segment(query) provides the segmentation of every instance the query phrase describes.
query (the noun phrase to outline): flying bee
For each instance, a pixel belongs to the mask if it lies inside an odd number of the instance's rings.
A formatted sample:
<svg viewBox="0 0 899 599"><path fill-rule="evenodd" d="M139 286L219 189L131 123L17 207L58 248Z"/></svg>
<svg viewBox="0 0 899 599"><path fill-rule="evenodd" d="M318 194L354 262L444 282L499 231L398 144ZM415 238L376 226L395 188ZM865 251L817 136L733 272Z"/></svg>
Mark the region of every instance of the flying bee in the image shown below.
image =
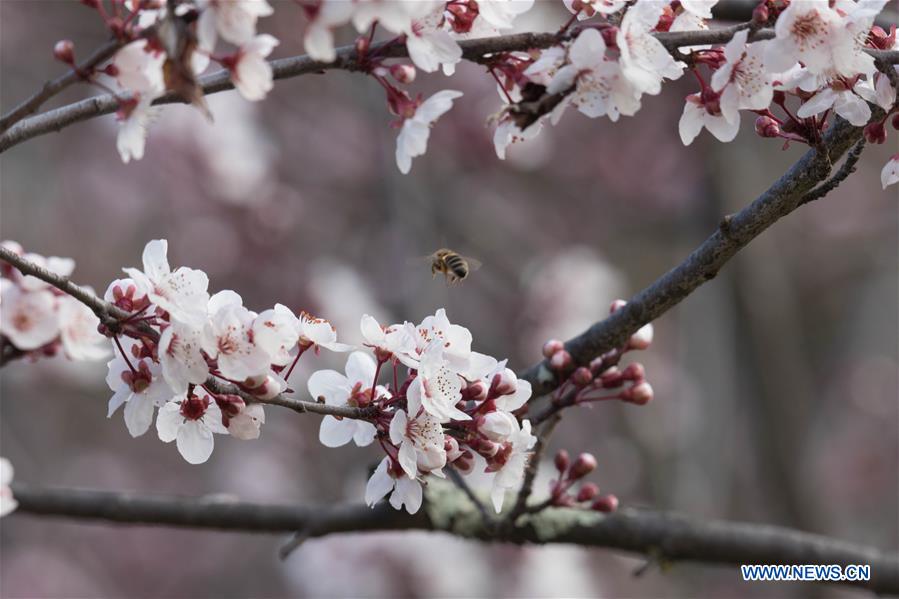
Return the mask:
<svg viewBox="0 0 899 599"><path fill-rule="evenodd" d="M425 258L431 263L431 269L432 275L436 277L437 273L443 273L449 285L466 279L471 271L475 271L481 267L481 263L477 260L472 258L463 256L452 250L447 248L441 248Z"/></svg>

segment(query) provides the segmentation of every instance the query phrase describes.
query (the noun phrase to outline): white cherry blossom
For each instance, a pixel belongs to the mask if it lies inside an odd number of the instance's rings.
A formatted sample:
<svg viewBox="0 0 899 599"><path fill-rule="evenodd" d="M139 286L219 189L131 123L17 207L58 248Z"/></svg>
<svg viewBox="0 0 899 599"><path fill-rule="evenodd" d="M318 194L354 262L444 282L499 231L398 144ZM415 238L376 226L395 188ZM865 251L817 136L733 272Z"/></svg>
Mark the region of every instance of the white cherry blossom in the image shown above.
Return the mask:
<svg viewBox="0 0 899 599"><path fill-rule="evenodd" d="M411 29L413 21L423 18L445 3L440 0L420 0L408 1L386 0L368 0L356 3L352 21L358 32L364 33L376 22L389 31L396 34L404 34Z"/></svg>
<svg viewBox="0 0 899 599"><path fill-rule="evenodd" d="M122 269L148 291L148 296L153 303L169 313L174 320L198 327L205 325L209 296L207 291L208 277L204 272L186 267L181 267L172 272L168 262L167 255L167 240L152 240L146 246L143 253L143 271L133 268Z"/></svg>
<svg viewBox="0 0 899 599"><path fill-rule="evenodd" d="M326 405L335 406L351 406L358 407L361 403L368 403L372 400L371 393L375 378L376 365L371 356L364 352L356 351L348 356L344 375L333 370L322 370L314 372L307 381L307 388L311 397L316 400L323 398ZM376 432L374 425L365 421L326 415L322 420L319 433L319 439L326 447L338 447L353 441L359 446L369 445L374 439ZM385 393L384 388L376 388L375 393L379 396Z"/></svg>
<svg viewBox="0 0 899 599"><path fill-rule="evenodd" d="M416 339L417 335L415 327L412 323L397 324L384 327L372 316L365 314L361 319L360 328L364 341L364 345L372 348L379 352L391 354L408 366L413 368L418 366Z"/></svg>
<svg viewBox="0 0 899 599"><path fill-rule="evenodd" d="M408 174L411 170L412 158L425 154L431 128L437 119L452 108L453 100L462 96L462 92L450 90L444 90L436 93L419 105L411 116L404 119L400 132L397 138L396 159L399 170L404 174Z"/></svg>
<svg viewBox="0 0 899 599"><path fill-rule="evenodd" d="M261 34L244 43L239 50L234 64L231 68L231 78L240 94L249 101L258 101L263 99L273 87L273 74L271 66L265 59L279 43L276 38L268 34Z"/></svg>
<svg viewBox="0 0 899 599"><path fill-rule="evenodd" d="M418 334L417 345L419 353L423 354L428 350L436 347L440 355L440 360L447 366L457 372L461 372L469 368L471 352L472 336L468 329L460 325L452 324L447 317L445 309L439 308L434 315L423 319L416 329Z"/></svg>
<svg viewBox="0 0 899 599"><path fill-rule="evenodd" d="M152 103L155 97L151 95L139 95L137 101L120 109L118 113L119 119L119 128L116 140L116 147L122 161L126 164L132 160L141 160L144 155L148 127L150 122L156 114L156 110L152 108Z"/></svg>
<svg viewBox="0 0 899 599"><path fill-rule="evenodd" d="M572 44L568 53L569 64L560 68L548 86L547 92L552 94L562 92L576 84L576 88L565 100L576 106L580 112L591 118L607 115L612 121L617 121L620 114L631 117L640 107L639 92L624 75L618 62L605 58L606 47L601 34L594 29L587 29L582 32Z"/></svg>
<svg viewBox="0 0 899 599"><path fill-rule="evenodd" d="M252 330L255 315L243 306L240 297L232 291L222 291L210 298L209 305L210 318L204 331L203 342L203 349L210 358L217 361L217 369L225 378L240 382L266 372L271 364L269 354L255 343Z"/></svg>
<svg viewBox="0 0 899 599"><path fill-rule="evenodd" d="M797 110L796 115L801 118L808 118L831 109L837 114L856 126L864 126L872 116L869 104L851 89L846 87L841 81L834 81L833 83L824 87L813 96L804 102Z"/></svg>
<svg viewBox="0 0 899 599"><path fill-rule="evenodd" d="M447 459L445 447L443 430L439 420L425 411L410 419L404 410L398 410L394 415L389 427L390 441L399 448L397 458L403 470L409 478L416 478L419 472L443 475L440 471L446 464Z"/></svg>
<svg viewBox="0 0 899 599"><path fill-rule="evenodd" d="M582 20L590 18L597 13L604 15L608 15L618 12L627 4L627 0L580 0L578 4L582 7L578 13L578 19ZM573 13L575 12L574 4L575 0L563 0L564 4L569 11Z"/></svg>
<svg viewBox="0 0 899 599"><path fill-rule="evenodd" d="M289 364L292 359L290 352L297 345L299 338L299 321L290 309L281 304L276 304L274 308L262 312L255 319L252 325L254 343L268 353L270 363L283 366Z"/></svg>
<svg viewBox="0 0 899 599"><path fill-rule="evenodd" d="M718 2L718 0L681 0L681 7L687 12L701 18L706 19L712 18L712 9Z"/></svg>
<svg viewBox="0 0 899 599"><path fill-rule="evenodd" d="M409 514L415 514L421 507L423 496L421 484L415 479L407 477L400 469L399 473L391 472L389 457L384 457L367 483L365 494L365 503L372 507L383 497L391 493L389 500L391 506L398 510L404 507Z"/></svg>
<svg viewBox="0 0 899 599"><path fill-rule="evenodd" d="M675 61L662 44L651 33L659 21L666 4L657 0L638 0L636 4L630 7L623 18L616 37L616 42L620 52L620 63L622 73L639 92L655 95L661 91L662 79L678 79L683 71L683 64Z"/></svg>
<svg viewBox="0 0 899 599"><path fill-rule="evenodd" d="M840 20L839 14L829 6L829 0L801 0L790 4L779 16L775 25L776 38L767 45L766 50L765 61L774 72L784 72L797 62L801 62L811 71L817 73L833 66L833 48L838 39L835 31Z"/></svg>
<svg viewBox="0 0 899 599"><path fill-rule="evenodd" d="M152 422L155 408L161 406L174 399L175 395L164 379L159 365L147 359L138 360L132 355L129 359L137 371L132 371L122 356L117 354L108 364L107 384L114 393L108 404L107 417L111 417L124 403L124 417L127 428L132 437L143 435L148 429Z"/></svg>
<svg viewBox="0 0 899 599"><path fill-rule="evenodd" d="M462 56L461 48L450 33L443 28L444 14L444 5L440 4L436 9L429 14L412 22L410 28L406 33L406 45L410 58L417 67L425 72L434 72L442 65L454 65L460 61Z"/></svg>
<svg viewBox="0 0 899 599"><path fill-rule="evenodd" d="M0 310L0 332L8 338L16 348L27 351L39 348L55 340L60 332L56 311L56 298L49 290L28 292L13 283L3 287L2 300L2 310Z"/></svg>
<svg viewBox="0 0 899 599"><path fill-rule="evenodd" d="M166 328L160 336L158 351L159 358L164 378L175 393L182 394L186 392L190 384L200 384L206 381L209 372L208 365L202 353L204 338L203 331L190 326L181 324L176 322Z"/></svg>
<svg viewBox="0 0 899 599"><path fill-rule="evenodd" d="M456 372L448 367L443 354L443 341L438 339L432 342L421 356L417 376L407 390L408 413L417 414L421 407L441 422L452 420L470 420L470 416L455 406L461 399L462 378Z"/></svg>
<svg viewBox="0 0 899 599"><path fill-rule="evenodd" d="M530 455L530 451L538 440L531 432L531 425L529 420L524 420L519 428L516 420L513 419L515 431L509 436L507 441L512 445L511 453L506 462L496 473L492 480L491 498L494 508L497 513L501 512L505 496L507 492L520 486L523 479L525 469Z"/></svg>
<svg viewBox="0 0 899 599"><path fill-rule="evenodd" d="M354 348L350 345L342 343L337 341L337 334L334 328L330 322L324 319L315 317L307 313L303 312L298 319L297 324L298 343L303 346L320 347L336 352L343 352Z"/></svg>
<svg viewBox="0 0 899 599"><path fill-rule="evenodd" d="M105 337L98 332L99 319L90 308L75 298L66 295L57 299L57 308L62 346L68 358L74 360L98 360L106 357L108 353Z"/></svg>
<svg viewBox="0 0 899 599"><path fill-rule="evenodd" d="M124 46L117 51L112 60L112 64L115 70L115 77L120 86L132 92L145 97L154 98L165 91L165 85L163 68L166 58L165 52L149 47L149 42L145 39L139 39Z"/></svg>
<svg viewBox="0 0 899 599"><path fill-rule="evenodd" d="M214 447L213 433L227 434L228 430L222 423L222 414L220 408L207 394L201 397L193 396L180 401L170 401L160 408L156 423L159 439L166 443L175 441L180 454L189 464L200 464L206 462L211 455Z"/></svg>
<svg viewBox="0 0 899 599"><path fill-rule="evenodd" d="M748 31L744 30L735 34L731 41L724 48L725 63L712 75L711 88L720 94L720 110L727 120L739 122L738 109L763 110L771 104L773 93L773 78L766 68L764 60L765 42L747 44Z"/></svg>
<svg viewBox="0 0 899 599"><path fill-rule="evenodd" d="M739 130L739 113L733 120L729 120L720 110L716 113L710 112L709 107L702 102L700 94L692 94L686 98L684 110L679 123L679 131L682 142L686 145L690 145L704 127L720 141L725 142L733 141Z"/></svg>

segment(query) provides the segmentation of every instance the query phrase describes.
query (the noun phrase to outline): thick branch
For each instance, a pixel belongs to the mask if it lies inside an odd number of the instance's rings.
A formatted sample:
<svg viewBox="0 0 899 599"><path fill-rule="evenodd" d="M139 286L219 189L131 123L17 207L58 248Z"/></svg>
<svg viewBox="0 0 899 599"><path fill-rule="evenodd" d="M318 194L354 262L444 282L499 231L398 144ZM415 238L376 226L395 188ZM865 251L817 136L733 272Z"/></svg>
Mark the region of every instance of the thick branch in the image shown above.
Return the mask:
<svg viewBox="0 0 899 599"><path fill-rule="evenodd" d="M554 509L523 517L519 527L496 528L486 524L468 500L449 485L438 496L430 496L421 511L413 517L382 504L373 509L360 505L313 507L302 505L264 505L217 497L187 498L62 489L44 489L17 483L12 487L19 506L13 518L28 514L104 521L110 523L156 525L267 533L300 531L307 539L336 533L411 530L442 531L468 538L491 542L530 543L563 543L610 548L651 556L666 561L690 561L714 564L870 564L872 580L855 583L879 593L899 593L899 557L871 548L781 527L719 521L707 521L688 516L624 508L611 516L594 512Z"/></svg>
<svg viewBox="0 0 899 599"><path fill-rule="evenodd" d="M631 298L627 305L564 344L577 365L585 365L598 356L621 345L642 326L656 319L678 304L701 285L714 278L722 267L740 250L778 220L790 213L803 203L805 194L828 177L831 165L862 137L862 129L854 127L839 118L827 133L821 147L826 148L827 157L812 148L776 182L749 205L737 213L724 218L718 229L681 263ZM535 397L554 390L562 380L560 374L550 369L545 359L518 376L532 383Z"/></svg>
<svg viewBox="0 0 899 599"><path fill-rule="evenodd" d="M25 119L0 135L0 154L18 144L38 136L62 129L70 125L114 112L118 109L119 101L114 95L99 95L77 102ZM460 41L464 59L475 62L483 62L486 56L498 53L550 47L564 38L554 33L522 33L495 37ZM361 68L354 45L338 48L336 61L329 63L318 62L305 55L271 60L274 79L283 79L335 69L355 71ZM741 26L706 31L668 32L655 34L669 50L697 45L721 43L728 41ZM228 70L221 70L199 78L199 83L206 95L234 88ZM372 46L369 52L378 52L380 56L397 58L409 56L404 44L381 43ZM155 104L165 104L185 101L180 96L171 93L156 100ZM773 35L769 29L753 33L753 39L765 39ZM889 62L891 53L870 51L882 61ZM898 56L894 62L899 62Z"/></svg>

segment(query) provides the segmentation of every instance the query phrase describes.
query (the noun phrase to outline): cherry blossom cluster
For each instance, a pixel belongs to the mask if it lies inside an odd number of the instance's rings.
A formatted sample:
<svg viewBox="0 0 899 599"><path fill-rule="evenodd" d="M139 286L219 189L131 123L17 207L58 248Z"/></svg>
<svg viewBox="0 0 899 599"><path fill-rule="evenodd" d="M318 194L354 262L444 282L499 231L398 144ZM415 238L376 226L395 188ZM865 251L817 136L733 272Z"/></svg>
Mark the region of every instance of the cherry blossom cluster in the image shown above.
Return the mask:
<svg viewBox="0 0 899 599"><path fill-rule="evenodd" d="M34 359L43 356L55 356L61 352L70 360L96 360L108 356L104 337L96 331L100 321L90 308L35 276L25 275L7 263L1 263L0 269L0 338L2 345L11 347L15 358L28 357ZM49 257L25 252L17 242L3 241L3 247L14 252L29 261L59 276L68 277L75 269L75 261L69 258ZM4 346L4 355L8 351Z"/></svg>
<svg viewBox="0 0 899 599"><path fill-rule="evenodd" d="M107 383L113 392L108 408L109 417L124 405L124 420L131 435L136 437L148 431L157 408L156 427L159 438L165 442L175 441L180 454L191 464L206 462L214 448L213 434L229 434L240 439L256 439L266 416L260 403L248 403L239 395L214 392L206 381L211 377L233 384L253 398L267 400L288 389L286 381L301 355L309 349L343 351L349 347L338 343L333 327L326 321L302 312L298 317L281 304L257 314L244 307L240 295L228 289L209 295L207 274L184 266L172 271L168 261L166 240L149 241L143 253L143 269L125 268L128 277L111 282L105 294L105 299L131 315L120 323L119 331L108 331L117 350L108 365Z"/></svg>
<svg viewBox="0 0 899 599"><path fill-rule="evenodd" d="M319 440L330 448L353 442L362 447L377 441L385 455L366 488L366 502L373 504L389 493L391 504L414 513L422 503L422 483L430 476L444 477L444 468L450 466L465 474L475 472L488 480L494 507L500 511L506 491L520 485L529 453L536 440L529 422L515 415L531 397L530 383L518 379L504 362L471 350L472 336L466 328L451 323L442 309L417 324L406 322L383 327L368 314L361 319L362 346L357 348L337 342L337 335L329 322L301 313L298 317L283 304L257 314L247 309L236 292L227 289L209 296L207 275L195 269L169 267L165 240L148 242L143 254L143 269L125 268L128 277L111 283L104 298L129 314L110 335L117 353L108 364L107 382L113 393L108 409L109 417L123 406L126 426L134 437L145 434L155 418L158 437L165 442L176 441L179 452L191 464L206 462L214 448L213 434L228 434L241 439L258 438L265 417L261 403L289 390L287 381L300 357L310 349L349 352L344 373L323 369L312 374L306 383L310 396L327 407L351 409L323 416ZM242 394L221 393L209 378L237 386ZM380 385L381 373L389 380Z"/></svg>
<svg viewBox="0 0 899 599"><path fill-rule="evenodd" d="M111 0L107 9L104 0L82 0L96 11L108 29L122 45L107 64L93 72L80 72L75 61L75 48L70 40L61 40L54 48L54 57L70 66L82 77L116 95L119 99L118 117L121 121L116 146L124 163L143 158L147 128L153 116L152 102L170 90L195 105L211 118L196 78L214 61L227 69L236 88L248 101L262 100L272 87L272 68L265 59L279 43L272 35L256 33L257 19L273 14L273 8L264 0L197 0L190 2L167 2L163 0ZM228 52L215 53L219 40L228 44ZM110 87L100 78L101 74L111 78L115 88Z"/></svg>
<svg viewBox="0 0 899 599"><path fill-rule="evenodd" d="M700 88L687 97L678 130L687 146L705 129L725 143L737 137L743 112L753 113L757 135L815 146L833 113L864 129L868 142L885 143L887 121L896 113L896 72L880 71L868 51L897 49L895 27L887 32L873 22L888 0L760 0L749 23L735 31L727 45L667 48L656 36L666 32L698 32L709 29L715 0L562 0L572 17L558 33L559 43L542 50L494 53L478 57L496 83L505 103L495 117L494 146L502 160L510 144L535 137L547 121L555 125L570 105L589 118L632 116L641 108L643 95L659 95L663 83L691 71ZM236 88L248 101L262 100L272 88L273 69L266 59L279 42L271 34L257 34L257 21L275 10L266 0L107 0L86 0L122 45L108 63L89 72L79 71L72 43L64 39L55 47L55 57L69 65L80 77L113 92L119 99L120 128L116 145L124 162L142 157L154 99L171 92L209 115L197 77L214 61L227 69ZM516 20L533 8L533 0L301 0L290 6L305 15L304 46L309 56L324 63L336 61L335 33L350 26L358 33L351 68L373 77L386 93L387 107L399 131L395 159L401 173L409 173L413 159L426 153L430 129L463 93L448 88L426 99L403 88L415 80L417 70L452 75L463 56L460 39L496 36L514 29ZM899 180L899 156L893 156L881 172L884 187ZM404 44L411 64L390 57L390 48ZM772 27L775 38L753 41L754 32ZM117 89L108 88L100 74L112 78ZM872 106L884 115L872 121ZM217 52L218 41L228 45Z"/></svg>
<svg viewBox="0 0 899 599"><path fill-rule="evenodd" d="M546 120L555 125L569 105L590 118L632 116L640 109L643 94L658 95L665 80L678 79L686 69L693 73L701 89L687 97L678 129L683 143L688 146L704 128L722 142L732 141L739 131L741 110L756 114L755 129L760 136L817 145L832 113L859 127L864 126L867 141L882 144L886 138L885 122L896 112L896 90L889 73L877 71L874 59L865 49L896 49L895 27L888 33L873 23L887 0L764 0L755 8L751 28L740 29L724 47L698 46L679 49L675 56L653 35L659 32L706 30L716 0L680 1L638 0L634 3L610 0L564 0L567 7L580 20L593 18L572 40L536 53L513 53L503 57L495 67L502 73L501 92L508 103L502 110L494 138L497 155L504 159L509 144L536 136ZM881 173L884 187L899 180L899 157L894 156ZM773 24L775 39L750 42L751 31ZM884 116L872 122L871 104L882 109ZM522 108L537 104L537 113Z"/></svg>
<svg viewBox="0 0 899 599"><path fill-rule="evenodd" d="M498 513L502 508L506 492L520 486L529 454L536 441L530 422L515 415L531 397L531 384L518 378L502 361L471 350L472 336L468 329L450 322L442 308L416 325L408 322L383 326L368 314L360 321L365 350L351 353L347 361L345 375L329 370L315 372L308 380L308 393L329 405L371 408L374 414L367 423L325 416L320 427L320 441L330 448L352 442L363 447L376 441L386 454L368 482L364 499L371 505L388 494L391 505L415 513L422 503L422 484L429 476L444 477L444 468L452 467L462 474L474 476L489 487L491 500ZM378 375L386 369L391 372L386 385L378 385Z"/></svg>

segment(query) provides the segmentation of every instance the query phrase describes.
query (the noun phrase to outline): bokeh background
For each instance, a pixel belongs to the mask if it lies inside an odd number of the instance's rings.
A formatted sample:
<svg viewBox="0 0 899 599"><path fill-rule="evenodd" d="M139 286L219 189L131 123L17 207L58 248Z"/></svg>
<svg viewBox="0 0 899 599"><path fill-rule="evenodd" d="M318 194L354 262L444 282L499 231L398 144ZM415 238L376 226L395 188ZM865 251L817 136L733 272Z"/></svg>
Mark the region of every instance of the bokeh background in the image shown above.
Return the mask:
<svg viewBox="0 0 899 599"><path fill-rule="evenodd" d="M429 151L404 178L393 159L395 137L380 86L360 74L335 72L279 82L267 101L251 105L232 92L210 97L214 126L186 106L166 107L152 126L144 160L123 166L115 150L115 119L109 115L18 146L0 156L1 234L38 253L76 258L75 280L102 291L124 266L139 266L142 246L152 238L168 238L172 263L204 269L214 290L233 288L257 311L279 302L330 318L346 341L358 340L358 317L367 311L386 321L419 320L439 307L475 333L475 348L523 368L537 361L543 340L570 337L604 315L611 299L629 296L681 261L718 223L722 215L745 206L805 150L754 136L748 117L736 142L722 145L704 134L691 147L681 147L676 127L691 78L667 85L661 97L645 97L642 112L615 124L570 113L528 146L514 148L505 162L496 159L485 120L501 106L494 85L480 68L465 64L457 77L421 76L412 89L428 94L450 86L466 93L432 131ZM657 395L646 407L603 405L568 416L557 431L551 448L593 452L601 464L593 479L625 503L706 517L785 525L888 549L897 547L897 424L897 196L880 190L878 170L896 147L895 132L886 146L867 150L858 172L828 198L798 211L756 240L709 283L657 322L655 346L641 356ZM478 545L440 535L349 535L307 542L284 563L275 554L285 537L85 524L18 515L3 519L0 529L0 596L18 597L655 596L844 596L854 591L784 584L744 584L733 569L682 565L632 578L642 559L601 550ZM119 415L106 420L105 365L54 361L10 364L0 377L0 453L14 462L18 479L32 484L182 494L224 493L262 502L326 503L361 500L367 470L380 458L373 448L324 449L317 441L318 419L270 408L261 440L247 443L221 436L209 463L193 467L151 433L131 440ZM104 39L96 16L76 2L3 0L0 4L0 98L4 111L62 69L50 56L54 41L69 36L81 57ZM444 244L481 259L485 266L464 285L449 288L416 259ZM260 26L283 40L274 56L301 54L302 12L286 1ZM556 3L540 3L521 28L553 30L566 18ZM333 354L301 361L297 388L312 369L343 366ZM82 86L52 101L51 107L95 92Z"/></svg>

